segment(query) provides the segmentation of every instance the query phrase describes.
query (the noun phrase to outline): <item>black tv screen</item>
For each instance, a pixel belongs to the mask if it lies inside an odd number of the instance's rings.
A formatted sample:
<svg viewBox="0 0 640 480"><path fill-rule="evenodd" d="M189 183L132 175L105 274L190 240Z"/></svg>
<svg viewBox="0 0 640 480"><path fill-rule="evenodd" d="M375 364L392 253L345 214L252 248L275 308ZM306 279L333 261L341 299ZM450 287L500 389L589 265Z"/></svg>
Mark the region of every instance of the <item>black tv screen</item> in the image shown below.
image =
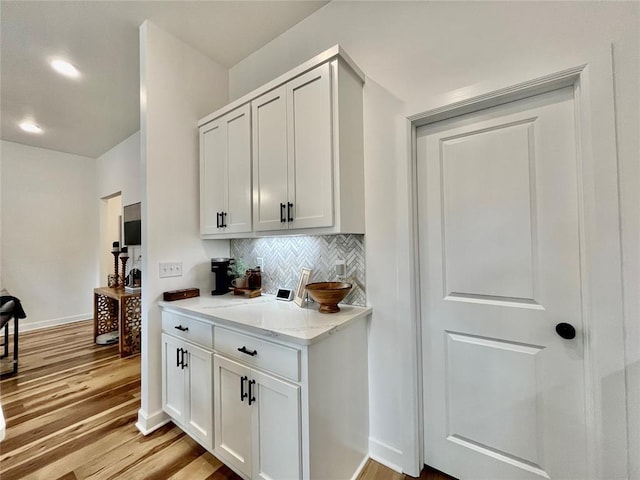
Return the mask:
<svg viewBox="0 0 640 480"><path fill-rule="evenodd" d="M125 206L123 210L124 236L124 245L141 245L141 203L137 203L131 205Z"/></svg>
<svg viewBox="0 0 640 480"><path fill-rule="evenodd" d="M141 221L124 222L124 244L128 246L133 245L141 245Z"/></svg>

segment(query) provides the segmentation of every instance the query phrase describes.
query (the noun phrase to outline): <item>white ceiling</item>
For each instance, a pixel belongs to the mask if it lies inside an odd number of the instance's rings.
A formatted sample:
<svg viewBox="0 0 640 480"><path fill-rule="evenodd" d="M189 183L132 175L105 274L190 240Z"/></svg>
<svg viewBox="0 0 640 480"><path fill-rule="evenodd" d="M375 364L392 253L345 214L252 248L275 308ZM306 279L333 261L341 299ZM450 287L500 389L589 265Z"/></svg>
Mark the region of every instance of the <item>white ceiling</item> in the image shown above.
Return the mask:
<svg viewBox="0 0 640 480"><path fill-rule="evenodd" d="M0 9L1 51L0 105L2 140L92 157L97 157L139 130L139 26L146 18L199 50L221 65L229 68L320 8L329 1L292 0L284 1L212 1L45 1L1 0ZM81 78L75 80L62 77L50 68L48 61L53 56L64 56L81 71ZM24 133L17 125L25 119L30 119L42 127L45 132L37 135Z"/></svg>

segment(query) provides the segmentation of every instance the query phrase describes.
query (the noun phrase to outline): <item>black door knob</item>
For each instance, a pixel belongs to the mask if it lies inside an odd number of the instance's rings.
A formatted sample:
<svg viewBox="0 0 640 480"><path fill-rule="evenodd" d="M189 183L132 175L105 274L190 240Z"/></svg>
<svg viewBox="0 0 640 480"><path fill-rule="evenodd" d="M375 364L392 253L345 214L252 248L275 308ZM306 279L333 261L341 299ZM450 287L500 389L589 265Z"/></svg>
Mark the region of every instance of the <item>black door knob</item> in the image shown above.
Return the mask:
<svg viewBox="0 0 640 480"><path fill-rule="evenodd" d="M571 324L567 323L560 323L556 325L555 329L558 335L565 339L571 339L575 338L576 334L576 330Z"/></svg>

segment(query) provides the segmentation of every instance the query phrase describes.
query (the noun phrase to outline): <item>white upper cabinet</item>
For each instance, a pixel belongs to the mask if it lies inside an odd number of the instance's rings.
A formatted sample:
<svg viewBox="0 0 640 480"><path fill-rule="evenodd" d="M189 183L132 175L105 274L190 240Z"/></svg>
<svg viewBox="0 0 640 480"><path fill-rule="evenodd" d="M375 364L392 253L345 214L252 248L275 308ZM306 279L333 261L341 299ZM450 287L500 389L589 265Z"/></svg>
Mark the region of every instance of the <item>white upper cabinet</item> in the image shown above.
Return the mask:
<svg viewBox="0 0 640 480"><path fill-rule="evenodd" d="M201 235L206 238L215 238L251 232L251 154L250 105L246 104L200 127L200 207Z"/></svg>
<svg viewBox="0 0 640 480"><path fill-rule="evenodd" d="M201 230L204 238L236 238L275 234L315 234L364 233L363 103L361 94L365 76L340 47L336 46L199 121L201 136ZM236 164L228 152L232 144L228 119L250 103L250 111L242 115L243 123L251 116L249 132L241 131L246 142L244 150L237 144L233 144L238 152L238 162L243 166L246 156L251 157L252 173L246 174L247 169L238 167L236 182L251 182L250 204L253 208L252 221L245 222L244 208L240 217L235 216L227 193L217 191L230 186L232 181L218 180L222 186L204 188L216 184L217 172ZM237 203L245 204L246 196L238 194ZM220 159L208 160L207 152ZM241 142L239 133L235 141Z"/></svg>
<svg viewBox="0 0 640 480"><path fill-rule="evenodd" d="M333 168L330 65L325 64L290 81L286 85L264 95L252 102L253 133L254 229L258 231L283 230L301 228L332 227L334 222L333 187Z"/></svg>
<svg viewBox="0 0 640 480"><path fill-rule="evenodd" d="M281 87L266 94L252 102L252 132L254 161L253 176L254 227L256 231L275 230L286 228L286 203L288 198L287 177L288 162L287 145L287 124L286 91L285 87Z"/></svg>
<svg viewBox="0 0 640 480"><path fill-rule="evenodd" d="M288 217L289 228L301 228L330 227L334 225L333 182L332 116L331 93L331 82L330 64L324 64L308 73L296 78L287 84L288 138L288 206L292 212Z"/></svg>

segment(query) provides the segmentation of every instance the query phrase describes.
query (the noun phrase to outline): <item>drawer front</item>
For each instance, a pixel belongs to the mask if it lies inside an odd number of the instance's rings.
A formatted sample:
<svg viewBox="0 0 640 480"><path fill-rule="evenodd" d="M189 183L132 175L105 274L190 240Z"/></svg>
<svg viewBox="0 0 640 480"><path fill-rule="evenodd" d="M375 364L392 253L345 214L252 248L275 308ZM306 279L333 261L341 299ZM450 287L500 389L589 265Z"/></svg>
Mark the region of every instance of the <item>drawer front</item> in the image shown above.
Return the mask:
<svg viewBox="0 0 640 480"><path fill-rule="evenodd" d="M296 382L300 381L300 350L284 346L237 332L217 327L214 347L216 351L225 355L242 361L247 364L261 368L279 375Z"/></svg>
<svg viewBox="0 0 640 480"><path fill-rule="evenodd" d="M209 349L213 349L213 332L214 326L207 322L200 321L170 312L162 311L162 328L164 332L177 337L185 339L191 342L202 346Z"/></svg>

